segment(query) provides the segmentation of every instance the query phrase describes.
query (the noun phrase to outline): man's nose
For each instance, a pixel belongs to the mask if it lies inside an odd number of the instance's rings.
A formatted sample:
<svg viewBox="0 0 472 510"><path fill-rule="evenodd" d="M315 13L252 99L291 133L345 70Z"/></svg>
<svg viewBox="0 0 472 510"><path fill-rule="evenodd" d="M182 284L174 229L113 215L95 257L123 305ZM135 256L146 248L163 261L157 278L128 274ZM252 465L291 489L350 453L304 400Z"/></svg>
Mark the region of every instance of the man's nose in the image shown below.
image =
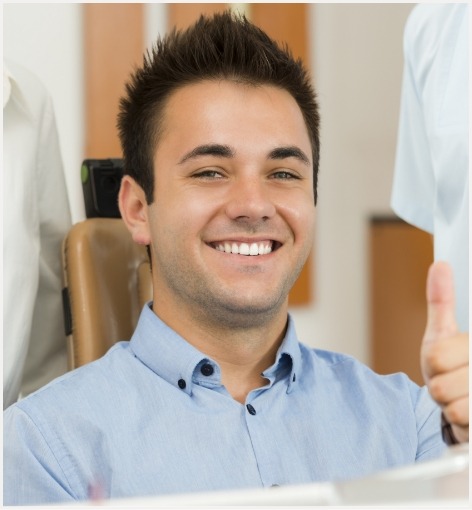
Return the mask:
<svg viewBox="0 0 472 510"><path fill-rule="evenodd" d="M275 205L271 199L270 192L267 188L267 184L260 179L255 178L253 179L241 179L234 183L231 190L229 199L226 206L226 213L228 217L234 220L241 219L256 221L263 219L268 219L275 215L276 211Z"/></svg>

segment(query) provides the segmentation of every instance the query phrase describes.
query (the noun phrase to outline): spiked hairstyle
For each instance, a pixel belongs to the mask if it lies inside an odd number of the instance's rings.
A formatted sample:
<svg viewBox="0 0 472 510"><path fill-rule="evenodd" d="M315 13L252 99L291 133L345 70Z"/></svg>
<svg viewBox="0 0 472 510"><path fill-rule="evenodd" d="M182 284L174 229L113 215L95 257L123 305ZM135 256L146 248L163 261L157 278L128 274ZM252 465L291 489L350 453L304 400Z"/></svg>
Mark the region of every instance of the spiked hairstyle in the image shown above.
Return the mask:
<svg viewBox="0 0 472 510"><path fill-rule="evenodd" d="M162 131L162 117L168 98L179 88L205 80L230 80L255 86L262 85L271 85L288 91L296 101L303 115L312 146L315 205L317 201L317 181L319 161L319 116L315 93L308 72L300 59L295 60L287 46L281 47L259 28L242 16L227 11L210 17L201 16L197 22L184 31L173 31L158 40L151 50L146 52L142 67L134 72L126 86L126 95L121 99L118 120L118 128L124 156L124 172L132 177L143 188L148 205L153 202L154 177L153 157Z"/></svg>

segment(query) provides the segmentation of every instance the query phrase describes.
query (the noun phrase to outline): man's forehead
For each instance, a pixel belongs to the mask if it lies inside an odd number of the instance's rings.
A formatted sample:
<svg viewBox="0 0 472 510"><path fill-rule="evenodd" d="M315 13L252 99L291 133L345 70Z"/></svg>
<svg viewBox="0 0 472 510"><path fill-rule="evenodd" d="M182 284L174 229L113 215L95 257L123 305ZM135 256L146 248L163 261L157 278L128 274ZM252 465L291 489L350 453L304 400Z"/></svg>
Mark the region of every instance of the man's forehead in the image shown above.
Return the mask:
<svg viewBox="0 0 472 510"><path fill-rule="evenodd" d="M301 110L293 95L287 89L268 83L255 83L236 78L216 78L214 79L205 79L181 85L171 92L164 103L164 116L172 111L173 107L185 98L190 99L198 96L198 101L212 103L217 99L218 94L230 91L235 91L239 94L245 95L255 91L267 96L276 94L277 101L267 102L266 107L270 110L279 110L281 107L280 101L282 97L287 101L292 102L298 113L302 114Z"/></svg>
<svg viewBox="0 0 472 510"><path fill-rule="evenodd" d="M292 126L298 126L298 130L302 132L304 137L310 138L301 109L293 96L285 89L269 84L256 84L234 79L214 79L210 80L202 80L182 86L173 91L167 99L158 120L159 138L170 132L177 136L182 132L188 132L192 127L197 134L209 129L210 124L217 122L219 133L229 133L236 128L249 131L263 118L272 118L274 124L268 126L268 131L272 130L277 126L280 132L284 131L288 132ZM201 140L201 144L211 140Z"/></svg>

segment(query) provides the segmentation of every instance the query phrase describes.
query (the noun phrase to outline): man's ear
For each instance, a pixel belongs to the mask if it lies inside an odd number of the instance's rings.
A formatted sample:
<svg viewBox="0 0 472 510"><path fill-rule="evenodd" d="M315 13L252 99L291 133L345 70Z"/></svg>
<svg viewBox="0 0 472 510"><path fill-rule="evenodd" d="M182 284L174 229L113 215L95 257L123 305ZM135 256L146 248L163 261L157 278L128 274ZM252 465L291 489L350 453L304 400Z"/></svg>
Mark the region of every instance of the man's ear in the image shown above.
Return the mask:
<svg viewBox="0 0 472 510"><path fill-rule="evenodd" d="M151 241L150 230L148 218L148 214L149 208L147 204L145 194L142 188L134 179L127 175L122 177L118 200L122 218L131 234L134 241L138 244L145 245L149 245Z"/></svg>

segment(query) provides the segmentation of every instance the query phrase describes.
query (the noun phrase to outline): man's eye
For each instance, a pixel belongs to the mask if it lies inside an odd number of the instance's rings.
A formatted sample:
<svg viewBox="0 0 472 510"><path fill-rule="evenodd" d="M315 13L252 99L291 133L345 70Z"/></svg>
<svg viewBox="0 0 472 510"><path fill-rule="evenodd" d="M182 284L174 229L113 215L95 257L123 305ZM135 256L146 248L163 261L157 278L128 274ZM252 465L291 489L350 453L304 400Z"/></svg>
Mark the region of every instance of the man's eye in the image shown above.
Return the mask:
<svg viewBox="0 0 472 510"><path fill-rule="evenodd" d="M292 172L286 171L280 170L282 171L273 172L275 173L271 174L271 178L279 179L284 180L300 179L300 177Z"/></svg>
<svg viewBox="0 0 472 510"><path fill-rule="evenodd" d="M223 176L220 171L214 170L204 170L197 172L192 175L193 178L209 179L216 179L223 178Z"/></svg>

